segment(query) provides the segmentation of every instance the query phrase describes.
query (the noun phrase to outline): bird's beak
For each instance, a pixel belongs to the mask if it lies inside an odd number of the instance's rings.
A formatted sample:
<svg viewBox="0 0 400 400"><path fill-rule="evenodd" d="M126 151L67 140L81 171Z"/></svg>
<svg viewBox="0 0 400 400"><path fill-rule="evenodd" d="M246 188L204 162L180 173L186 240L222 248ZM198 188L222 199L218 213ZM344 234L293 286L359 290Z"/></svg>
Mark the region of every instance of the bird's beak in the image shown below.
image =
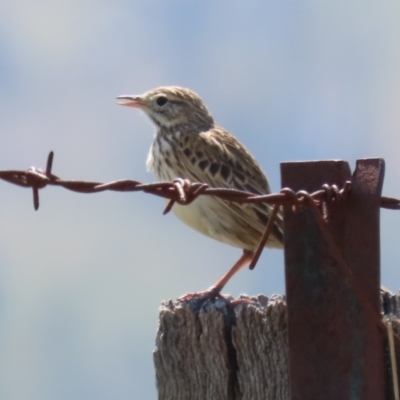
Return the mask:
<svg viewBox="0 0 400 400"><path fill-rule="evenodd" d="M117 97L117 104L120 105L132 107L139 108L143 107L145 105L142 100L140 96L132 95L122 95Z"/></svg>

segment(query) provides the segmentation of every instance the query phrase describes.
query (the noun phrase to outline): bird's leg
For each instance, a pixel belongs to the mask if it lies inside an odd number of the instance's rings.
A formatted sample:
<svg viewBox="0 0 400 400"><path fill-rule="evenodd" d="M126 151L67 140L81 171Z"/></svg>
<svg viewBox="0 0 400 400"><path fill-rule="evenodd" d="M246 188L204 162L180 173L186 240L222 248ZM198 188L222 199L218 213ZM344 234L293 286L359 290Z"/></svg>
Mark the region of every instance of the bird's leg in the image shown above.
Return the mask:
<svg viewBox="0 0 400 400"><path fill-rule="evenodd" d="M228 272L227 274L226 274L213 285L209 290L210 291L216 295L217 295L221 292L224 287L232 277L235 274L241 269L245 267L248 263L250 263L253 257L253 252L248 250L243 250L243 254L240 258Z"/></svg>
<svg viewBox="0 0 400 400"><path fill-rule="evenodd" d="M189 293L185 295L180 298L182 300L188 300L194 297L203 296L212 298L219 297L222 290L227 283L233 275L237 273L240 269L244 268L247 264L251 262L254 254L253 251L247 250L244 249L241 257L228 272L220 279L209 289L203 292L195 293Z"/></svg>

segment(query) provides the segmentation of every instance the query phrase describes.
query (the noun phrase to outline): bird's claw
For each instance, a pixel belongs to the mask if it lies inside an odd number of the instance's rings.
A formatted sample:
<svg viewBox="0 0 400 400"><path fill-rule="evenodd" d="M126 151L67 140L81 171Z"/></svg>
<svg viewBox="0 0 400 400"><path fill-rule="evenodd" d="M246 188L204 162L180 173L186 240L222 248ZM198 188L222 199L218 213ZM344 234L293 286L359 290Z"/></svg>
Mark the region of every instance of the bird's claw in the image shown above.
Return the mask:
<svg viewBox="0 0 400 400"><path fill-rule="evenodd" d="M216 298L223 298L223 297L220 293L220 288L219 288L215 286L207 290L201 292L193 293L188 293L178 298L178 300L183 301L185 301L197 299L209 300L213 300Z"/></svg>
<svg viewBox="0 0 400 400"><path fill-rule="evenodd" d="M256 305L260 304L256 301L249 298L241 298L233 300L230 302L233 307L236 307L242 305Z"/></svg>

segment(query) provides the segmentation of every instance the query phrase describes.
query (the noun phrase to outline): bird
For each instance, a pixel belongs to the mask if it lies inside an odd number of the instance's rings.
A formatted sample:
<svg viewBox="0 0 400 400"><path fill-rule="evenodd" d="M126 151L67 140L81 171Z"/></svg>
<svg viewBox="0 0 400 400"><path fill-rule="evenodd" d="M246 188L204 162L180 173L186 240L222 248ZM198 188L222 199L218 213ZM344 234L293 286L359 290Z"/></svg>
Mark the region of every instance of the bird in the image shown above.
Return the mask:
<svg viewBox="0 0 400 400"><path fill-rule="evenodd" d="M117 97L117 104L139 109L145 113L155 125L156 131L148 156L146 164L148 170L153 171L159 181L172 181L178 178L195 182L207 183L210 188L230 188L245 191L257 195L271 194L271 190L267 177L256 160L241 142L227 130L217 124L201 97L190 89L176 86L164 86L146 92L140 95L122 95ZM188 205L174 204L172 210L179 219L197 231L216 240L243 250L242 256L226 274L209 289L200 294L217 297L230 278L238 271L250 263L271 214L273 208L265 203L248 203L242 204L231 202L212 196L200 196ZM281 249L283 245L283 230L282 215L278 213L268 240L265 247Z"/></svg>

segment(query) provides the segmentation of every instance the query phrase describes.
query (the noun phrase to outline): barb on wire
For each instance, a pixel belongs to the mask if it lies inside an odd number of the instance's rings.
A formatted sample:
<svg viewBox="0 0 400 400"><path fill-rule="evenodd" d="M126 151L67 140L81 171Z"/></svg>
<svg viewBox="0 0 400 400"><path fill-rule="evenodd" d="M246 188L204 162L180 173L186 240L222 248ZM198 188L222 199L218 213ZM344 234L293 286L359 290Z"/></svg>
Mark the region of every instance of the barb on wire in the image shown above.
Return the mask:
<svg viewBox="0 0 400 400"><path fill-rule="evenodd" d="M249 268L250 270L254 269L268 240L268 238L273 228L275 220L280 208L280 204L276 204L273 209L264 232L254 253L254 255L251 262L250 263Z"/></svg>

